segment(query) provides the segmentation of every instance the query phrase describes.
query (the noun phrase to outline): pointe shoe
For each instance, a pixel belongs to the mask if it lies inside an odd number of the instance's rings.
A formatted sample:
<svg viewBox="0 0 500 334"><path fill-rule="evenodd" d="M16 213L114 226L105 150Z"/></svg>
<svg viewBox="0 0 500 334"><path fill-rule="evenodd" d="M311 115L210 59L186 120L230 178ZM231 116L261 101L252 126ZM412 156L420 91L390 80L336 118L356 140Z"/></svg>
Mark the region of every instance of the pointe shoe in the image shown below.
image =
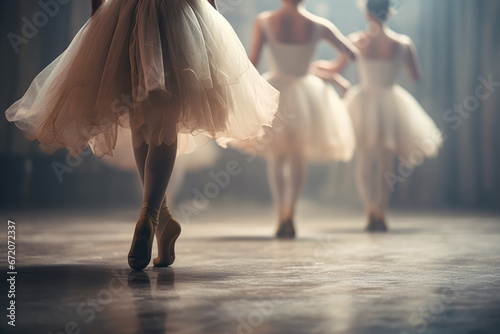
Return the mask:
<svg viewBox="0 0 500 334"><path fill-rule="evenodd" d="M276 237L280 239L291 239L295 238L296 234L293 221L292 219L288 219L287 221L281 222L276 233Z"/></svg>
<svg viewBox="0 0 500 334"><path fill-rule="evenodd" d="M376 215L372 213L370 215L368 224L366 228L366 231L374 233L375 232L387 232L388 228L384 218L380 218L376 217Z"/></svg>
<svg viewBox="0 0 500 334"><path fill-rule="evenodd" d="M152 246L154 238L156 226L158 223L158 211L151 208L143 207L140 217L136 225L134 236L128 256L128 262L130 267L135 270L142 270L147 267L151 260Z"/></svg>
<svg viewBox="0 0 500 334"><path fill-rule="evenodd" d="M175 260L175 243L181 232L181 226L172 216L166 204L162 204L159 221L159 226L156 232L157 243L158 247L158 257L153 260L154 267L166 267L172 265Z"/></svg>

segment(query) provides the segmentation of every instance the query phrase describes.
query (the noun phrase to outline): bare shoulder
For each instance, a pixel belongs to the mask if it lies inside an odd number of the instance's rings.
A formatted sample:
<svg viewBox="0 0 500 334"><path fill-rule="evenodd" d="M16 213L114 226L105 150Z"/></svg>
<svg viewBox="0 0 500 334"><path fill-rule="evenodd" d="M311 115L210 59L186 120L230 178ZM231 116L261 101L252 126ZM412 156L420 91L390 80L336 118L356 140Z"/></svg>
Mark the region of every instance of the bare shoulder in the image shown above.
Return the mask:
<svg viewBox="0 0 500 334"><path fill-rule="evenodd" d="M254 24L255 28L259 30L261 32L264 26L264 22L268 19L273 15L273 12L269 11L265 12L263 12L258 15L255 20Z"/></svg>
<svg viewBox="0 0 500 334"><path fill-rule="evenodd" d="M349 34L347 37L353 44L357 46L360 44L364 44L364 43L368 37L366 35L363 31L359 31Z"/></svg>
<svg viewBox="0 0 500 334"><path fill-rule="evenodd" d="M350 41L356 43L360 41L361 41L366 38L366 34L362 31L357 31L352 33L347 36Z"/></svg>
<svg viewBox="0 0 500 334"><path fill-rule="evenodd" d="M390 32L389 36L394 42L399 44L404 47L413 47L414 44L411 38L408 36L404 34L397 33L393 31Z"/></svg>
<svg viewBox="0 0 500 334"><path fill-rule="evenodd" d="M275 14L271 11L265 11L267 12L263 12L257 15L256 19L256 23L260 23L269 18L273 16Z"/></svg>
<svg viewBox="0 0 500 334"><path fill-rule="evenodd" d="M305 18L314 24L315 24L323 28L328 30L332 30L336 29L335 25L330 21L329 20L319 16L313 14L307 11L305 11L302 13Z"/></svg>

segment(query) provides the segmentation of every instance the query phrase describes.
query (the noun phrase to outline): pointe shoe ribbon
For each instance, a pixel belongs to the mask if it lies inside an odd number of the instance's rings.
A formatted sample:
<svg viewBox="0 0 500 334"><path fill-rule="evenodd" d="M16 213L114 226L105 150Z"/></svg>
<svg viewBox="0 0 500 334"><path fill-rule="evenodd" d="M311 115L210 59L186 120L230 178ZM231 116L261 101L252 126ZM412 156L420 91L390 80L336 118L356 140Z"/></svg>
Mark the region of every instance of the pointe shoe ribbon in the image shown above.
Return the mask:
<svg viewBox="0 0 500 334"><path fill-rule="evenodd" d="M153 223L154 227L157 227L158 225L159 215L159 211L156 209L149 207L146 204L142 209L140 215L144 217L149 218L152 223Z"/></svg>

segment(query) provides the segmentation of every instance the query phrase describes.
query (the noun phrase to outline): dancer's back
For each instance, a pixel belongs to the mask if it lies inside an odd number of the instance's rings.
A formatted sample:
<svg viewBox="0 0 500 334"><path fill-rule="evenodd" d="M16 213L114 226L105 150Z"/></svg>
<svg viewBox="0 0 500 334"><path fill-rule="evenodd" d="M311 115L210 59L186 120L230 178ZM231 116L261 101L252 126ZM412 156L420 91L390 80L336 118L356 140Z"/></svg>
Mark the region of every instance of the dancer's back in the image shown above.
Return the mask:
<svg viewBox="0 0 500 334"><path fill-rule="evenodd" d="M302 76L307 75L318 43L320 39L323 27L317 22L308 18L302 14L293 15L286 13L275 12L263 17L262 24L267 44L269 45L271 53L271 73L279 75Z"/></svg>
<svg viewBox="0 0 500 334"><path fill-rule="evenodd" d="M306 44L312 42L315 29L315 25L319 24L319 19L303 9L295 11L281 9L273 12L264 13L261 17L262 20L266 20L270 23L270 27L276 37L276 40L281 43L292 44Z"/></svg>
<svg viewBox="0 0 500 334"><path fill-rule="evenodd" d="M408 56L409 50L408 44L403 43L393 38L385 36L382 38L370 38L363 33L359 37L358 45L365 45L364 49L360 51L360 57L358 57L357 62L361 79L361 83L364 88L374 90L394 87L397 82L399 73L404 66L406 57Z"/></svg>
<svg viewBox="0 0 500 334"><path fill-rule="evenodd" d="M385 78L395 81L398 73L405 66L413 80L418 80L420 76L415 48L412 41L408 36L397 33L386 27L378 27L378 31L372 32L364 31L352 34L350 38L359 50L358 64L360 68L360 73L363 79L372 81L376 77L380 80L385 81Z"/></svg>

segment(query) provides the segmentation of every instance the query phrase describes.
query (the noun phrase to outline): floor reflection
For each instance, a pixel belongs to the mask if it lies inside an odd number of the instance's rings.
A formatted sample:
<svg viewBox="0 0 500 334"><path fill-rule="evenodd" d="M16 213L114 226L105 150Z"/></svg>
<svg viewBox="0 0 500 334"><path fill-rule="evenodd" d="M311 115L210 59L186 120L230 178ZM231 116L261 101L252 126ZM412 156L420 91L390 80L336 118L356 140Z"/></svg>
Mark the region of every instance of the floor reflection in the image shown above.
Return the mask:
<svg viewBox="0 0 500 334"><path fill-rule="evenodd" d="M139 328L141 333L166 333L166 325L168 318L168 303L161 298L157 298L151 283L150 275L155 277L157 283L156 290L167 291L174 289L175 273L171 267L167 269L151 273L142 271L133 271L128 274L128 284L133 294L133 301L136 309Z"/></svg>

